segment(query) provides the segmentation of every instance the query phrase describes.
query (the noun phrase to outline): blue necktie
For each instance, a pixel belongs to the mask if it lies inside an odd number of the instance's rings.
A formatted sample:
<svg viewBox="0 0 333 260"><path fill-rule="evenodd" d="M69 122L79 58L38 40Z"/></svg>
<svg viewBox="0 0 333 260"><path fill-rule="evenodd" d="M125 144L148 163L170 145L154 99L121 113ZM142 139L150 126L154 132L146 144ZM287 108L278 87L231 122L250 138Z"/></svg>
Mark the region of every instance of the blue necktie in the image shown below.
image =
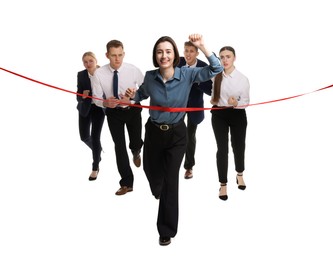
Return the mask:
<svg viewBox="0 0 333 260"><path fill-rule="evenodd" d="M115 96L118 100L119 99L118 92L118 74L117 76L118 71L116 70L114 71L113 82L113 90L114 98Z"/></svg>

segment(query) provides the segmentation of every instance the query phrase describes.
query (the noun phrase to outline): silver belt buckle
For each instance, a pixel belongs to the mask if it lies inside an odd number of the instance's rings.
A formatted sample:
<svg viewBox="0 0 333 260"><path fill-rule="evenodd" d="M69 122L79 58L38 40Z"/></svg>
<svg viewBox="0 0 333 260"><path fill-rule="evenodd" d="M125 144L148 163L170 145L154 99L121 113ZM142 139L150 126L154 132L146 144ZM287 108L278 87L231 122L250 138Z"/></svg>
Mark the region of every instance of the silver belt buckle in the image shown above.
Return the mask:
<svg viewBox="0 0 333 260"><path fill-rule="evenodd" d="M170 129L169 125L161 125L159 126L160 130L164 131L168 131Z"/></svg>

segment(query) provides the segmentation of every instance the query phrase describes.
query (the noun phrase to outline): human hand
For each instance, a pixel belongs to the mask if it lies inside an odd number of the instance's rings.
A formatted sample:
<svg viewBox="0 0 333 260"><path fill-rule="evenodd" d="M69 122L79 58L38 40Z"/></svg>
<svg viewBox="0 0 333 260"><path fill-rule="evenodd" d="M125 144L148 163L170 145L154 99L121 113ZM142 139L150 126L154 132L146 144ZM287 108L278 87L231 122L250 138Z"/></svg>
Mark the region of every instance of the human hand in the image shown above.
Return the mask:
<svg viewBox="0 0 333 260"><path fill-rule="evenodd" d="M130 98L134 98L135 94L137 89L135 88L128 88L125 93L125 97L126 96Z"/></svg>
<svg viewBox="0 0 333 260"><path fill-rule="evenodd" d="M84 89L83 94L82 98L84 99L88 97L86 96L89 96L90 90L85 90Z"/></svg>
<svg viewBox="0 0 333 260"><path fill-rule="evenodd" d="M189 35L189 39L196 47L201 48L199 47L204 46L203 36L200 34L191 34Z"/></svg>
<svg viewBox="0 0 333 260"><path fill-rule="evenodd" d="M130 97L125 94L124 96L124 94L120 94L119 96L120 97L119 104L119 105L126 106L127 106L131 104L130 99Z"/></svg>
<svg viewBox="0 0 333 260"><path fill-rule="evenodd" d="M238 104L238 103L237 99L233 96L231 96L230 98L229 96L228 103L228 104L234 106L235 108Z"/></svg>
<svg viewBox="0 0 333 260"><path fill-rule="evenodd" d="M106 107L110 108L114 108L120 103L119 99L118 99L114 97L111 97L103 101L103 106Z"/></svg>
<svg viewBox="0 0 333 260"><path fill-rule="evenodd" d="M211 56L212 52L206 47L204 42L203 37L201 34L190 34L189 36L189 40L191 41L193 45L200 49L206 57L207 57Z"/></svg>

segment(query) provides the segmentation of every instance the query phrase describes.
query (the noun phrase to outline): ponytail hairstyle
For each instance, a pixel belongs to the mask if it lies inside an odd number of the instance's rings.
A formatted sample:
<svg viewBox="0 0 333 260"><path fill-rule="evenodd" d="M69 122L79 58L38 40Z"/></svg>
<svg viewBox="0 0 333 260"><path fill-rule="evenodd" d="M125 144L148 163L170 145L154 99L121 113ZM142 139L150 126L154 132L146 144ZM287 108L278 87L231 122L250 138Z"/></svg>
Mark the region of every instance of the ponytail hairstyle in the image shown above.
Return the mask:
<svg viewBox="0 0 333 260"><path fill-rule="evenodd" d="M222 71L216 75L214 81L214 88L213 97L211 101L212 104L217 104L220 98L221 89L221 85L223 78L223 71ZM235 51L233 47L229 46L225 46L220 49L219 53L220 55L222 51L226 50L231 51L234 55L236 57Z"/></svg>

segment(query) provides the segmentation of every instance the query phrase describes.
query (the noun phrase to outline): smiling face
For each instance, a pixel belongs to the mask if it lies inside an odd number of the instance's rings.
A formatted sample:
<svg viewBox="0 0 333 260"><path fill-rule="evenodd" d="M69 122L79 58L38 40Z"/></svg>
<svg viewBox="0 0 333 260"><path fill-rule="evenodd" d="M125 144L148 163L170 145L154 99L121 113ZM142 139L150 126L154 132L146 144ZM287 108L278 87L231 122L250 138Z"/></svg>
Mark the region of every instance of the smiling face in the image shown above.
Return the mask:
<svg viewBox="0 0 333 260"><path fill-rule="evenodd" d="M166 41L159 43L156 48L156 61L161 69L164 69L173 68L174 58L175 60L175 54L173 46L170 42Z"/></svg>
<svg viewBox="0 0 333 260"><path fill-rule="evenodd" d="M96 70L97 66L97 61L95 57L89 54L85 54L82 59L83 64L85 68L86 68L91 75L93 75L95 70Z"/></svg>
<svg viewBox="0 0 333 260"><path fill-rule="evenodd" d="M197 56L199 55L199 53L195 47L193 46L185 46L184 49L184 57L186 61L187 64L191 66L191 65L195 64Z"/></svg>

